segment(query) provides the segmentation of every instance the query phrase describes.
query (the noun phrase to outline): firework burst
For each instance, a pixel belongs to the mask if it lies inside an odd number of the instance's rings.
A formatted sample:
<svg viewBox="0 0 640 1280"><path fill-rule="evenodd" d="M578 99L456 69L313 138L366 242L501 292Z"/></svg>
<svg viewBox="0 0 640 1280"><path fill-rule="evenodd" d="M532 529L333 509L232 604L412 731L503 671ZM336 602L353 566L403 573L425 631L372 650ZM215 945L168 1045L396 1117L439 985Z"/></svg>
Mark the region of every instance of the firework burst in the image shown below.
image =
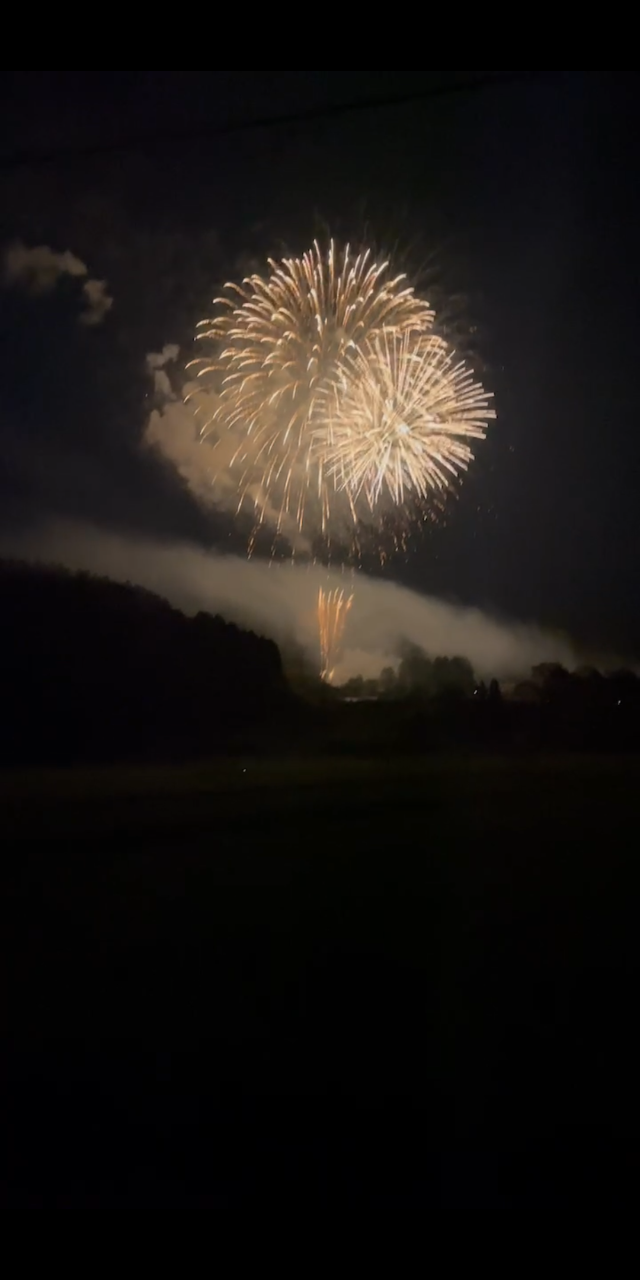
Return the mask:
<svg viewBox="0 0 640 1280"><path fill-rule="evenodd" d="M350 485L344 486L337 504L335 479L328 476L316 424L324 422L340 388L349 385L382 337L428 334L434 315L427 302L418 298L404 275L392 275L387 261L374 261L369 250L355 256L348 247L338 252L332 240L325 254L317 243L302 257L269 262L268 276L251 275L241 285L227 284L225 296L215 300L221 310L216 318L200 323L198 337L216 343L214 358L192 361L201 385L214 393L202 411L201 435L213 439L212 463L215 474L215 449L224 441L227 447L220 450L226 468L237 477L238 509L252 502L258 522L274 523L277 533L290 527L328 534L335 506L342 507L341 515L354 526L358 519Z"/></svg>
<svg viewBox="0 0 640 1280"><path fill-rule="evenodd" d="M434 334L385 333L365 342L348 374L333 389L333 402L315 432L316 445L323 458L326 473L357 508L363 497L372 512L388 497L399 508L409 496L423 499L446 492L473 459L472 442L485 438L488 421L495 417L490 396L445 341Z"/></svg>

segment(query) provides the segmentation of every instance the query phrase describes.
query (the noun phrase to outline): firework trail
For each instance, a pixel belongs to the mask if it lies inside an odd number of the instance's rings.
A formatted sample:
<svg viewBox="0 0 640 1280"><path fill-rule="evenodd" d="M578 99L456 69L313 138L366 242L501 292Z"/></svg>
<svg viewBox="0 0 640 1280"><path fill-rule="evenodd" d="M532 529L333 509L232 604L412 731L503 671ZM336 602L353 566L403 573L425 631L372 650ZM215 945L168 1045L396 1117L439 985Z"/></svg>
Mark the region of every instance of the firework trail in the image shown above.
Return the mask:
<svg viewBox="0 0 640 1280"><path fill-rule="evenodd" d="M321 587L319 591L317 612L319 629L321 658L321 676L324 681L331 683L338 663L341 657L347 618L353 602L353 594L340 589L326 591Z"/></svg>

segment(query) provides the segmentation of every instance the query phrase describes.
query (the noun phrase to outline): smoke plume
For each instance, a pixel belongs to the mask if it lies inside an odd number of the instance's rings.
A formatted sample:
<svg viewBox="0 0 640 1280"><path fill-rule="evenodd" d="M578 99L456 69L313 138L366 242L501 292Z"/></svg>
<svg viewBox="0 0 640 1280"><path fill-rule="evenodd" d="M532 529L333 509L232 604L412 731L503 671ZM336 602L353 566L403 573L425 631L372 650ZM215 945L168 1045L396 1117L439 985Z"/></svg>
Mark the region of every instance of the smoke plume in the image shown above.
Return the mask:
<svg viewBox="0 0 640 1280"><path fill-rule="evenodd" d="M353 675L377 676L385 665L392 665L402 639L415 643L432 656L462 656L469 659L479 677L519 678L540 661L558 661L572 668L577 658L569 642L535 626L498 620L477 609L455 605L425 596L392 582L310 566L252 561L207 551L191 544L171 544L129 538L89 527L59 524L0 542L0 553L69 567L139 584L161 595L186 612L210 611L281 641L292 638L304 647L317 667L319 661L316 610L319 587L347 586L355 591L346 631L344 658L336 677L342 681Z"/></svg>

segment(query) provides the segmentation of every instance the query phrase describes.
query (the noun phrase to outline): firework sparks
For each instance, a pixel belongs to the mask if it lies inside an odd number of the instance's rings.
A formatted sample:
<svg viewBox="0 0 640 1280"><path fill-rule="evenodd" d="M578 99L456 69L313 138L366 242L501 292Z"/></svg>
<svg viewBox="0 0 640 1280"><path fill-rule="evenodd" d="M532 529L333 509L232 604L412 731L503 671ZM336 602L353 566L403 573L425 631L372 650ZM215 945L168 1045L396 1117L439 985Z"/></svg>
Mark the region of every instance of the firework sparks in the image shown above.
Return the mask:
<svg viewBox="0 0 640 1280"><path fill-rule="evenodd" d="M320 587L318 601L318 617L321 658L321 676L324 681L331 683L341 656L347 620L353 601L353 594L340 589L328 591Z"/></svg>
<svg viewBox="0 0 640 1280"><path fill-rule="evenodd" d="M327 474L335 480L339 489L347 491L355 507L363 496L372 512L386 493L395 505L401 506L408 495L425 499L430 493L445 492L473 459L472 441L485 438L488 421L495 417L490 396L449 346L437 335L384 334L367 343L359 352L351 373L334 392L333 404L324 423L317 430L317 444L322 453Z"/></svg>
<svg viewBox="0 0 640 1280"><path fill-rule="evenodd" d="M251 275L240 285L228 284L226 296L215 300L222 310L216 318L200 324L198 338L216 342L215 358L192 361L202 385L213 390L213 406L198 406L204 413L200 435L214 438L214 449L225 436L234 445L228 466L237 478L239 511L247 500L253 503L258 523L269 521L280 531L291 526L327 534L336 493L335 481L328 476L314 423L326 419L327 407L342 386L350 385L356 368L366 361L375 341L385 335L428 334L434 319L429 303L418 298L404 275L392 275L387 261L376 262L368 250L356 256L348 247L339 253L332 240L325 254L317 243L302 257L269 262L269 275ZM347 522L358 523L350 487L344 487L341 505Z"/></svg>
<svg viewBox="0 0 640 1280"><path fill-rule="evenodd" d="M200 324L198 337L215 343L211 356L190 362L198 375L186 394L198 417L212 498L252 516L250 555L262 527L273 533L272 554L277 554L277 539L282 534L295 551L330 556L335 548L358 560L372 534L382 562L387 544L403 546L410 521L438 518L450 490L472 462L474 448L495 416L490 395L435 327L434 313L405 280L367 251L357 255L330 242L326 252L316 243L304 256L269 262L269 272L227 286L215 318Z"/></svg>

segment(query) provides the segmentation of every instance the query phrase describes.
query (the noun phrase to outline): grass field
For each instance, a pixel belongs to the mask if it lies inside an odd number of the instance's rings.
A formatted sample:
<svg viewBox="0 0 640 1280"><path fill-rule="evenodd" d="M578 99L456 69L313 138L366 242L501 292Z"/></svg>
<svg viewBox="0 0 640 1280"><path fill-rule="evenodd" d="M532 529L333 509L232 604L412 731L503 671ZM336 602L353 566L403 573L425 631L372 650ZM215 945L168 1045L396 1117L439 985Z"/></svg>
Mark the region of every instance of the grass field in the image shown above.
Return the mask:
<svg viewBox="0 0 640 1280"><path fill-rule="evenodd" d="M285 1184L382 1195L463 1194L478 1188L491 1199L598 1178L612 1150L628 1145L636 1094L635 1028L640 950L638 935L640 760L502 760L457 759L410 761L228 761L195 768L4 775L1 782L3 936L8 947L9 1001L5 1022L6 1183L12 1188L206 1188L220 1199Z"/></svg>

